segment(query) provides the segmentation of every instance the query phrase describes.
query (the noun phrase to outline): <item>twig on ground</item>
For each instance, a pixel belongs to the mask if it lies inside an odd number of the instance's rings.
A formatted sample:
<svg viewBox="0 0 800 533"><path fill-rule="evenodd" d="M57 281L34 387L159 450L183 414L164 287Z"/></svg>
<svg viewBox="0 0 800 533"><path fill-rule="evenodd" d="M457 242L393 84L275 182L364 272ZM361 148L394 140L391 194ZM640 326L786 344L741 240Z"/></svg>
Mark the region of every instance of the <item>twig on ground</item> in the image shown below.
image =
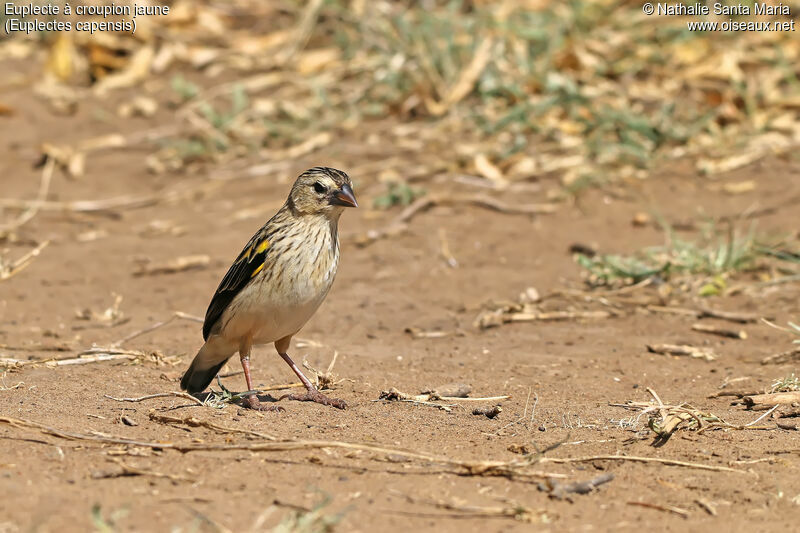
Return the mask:
<svg viewBox="0 0 800 533"><path fill-rule="evenodd" d="M192 427L204 427L213 431L229 434L241 434L273 441L278 439L274 436L269 434L236 428L221 426L208 421L199 420L195 417L191 417L180 418L163 415L154 412L150 412L148 416L151 420L168 425L173 425L180 424Z"/></svg>
<svg viewBox="0 0 800 533"><path fill-rule="evenodd" d="M19 428L35 429L45 434L65 439L104 444L116 444L164 450L170 449L182 452L201 451L229 451L242 450L258 452L275 452L312 449L334 448L365 451L387 455L395 455L430 463L451 466L461 473L468 475L500 476L539 479L552 477L559 478L565 475L534 470L529 468L539 462L542 454L521 460L507 461L465 461L419 452L384 447L377 445L336 441L310 440L292 440L246 443L230 443L220 444L193 442L158 442L142 441L100 434L85 434L62 430L29 420L0 416L0 423ZM546 453L552 446L541 453Z"/></svg>
<svg viewBox="0 0 800 533"><path fill-rule="evenodd" d="M194 255L177 257L166 262L154 265L144 265L137 269L133 274L135 276L148 276L162 274L170 274L189 270L206 268L210 263L210 256L203 254L199 255Z"/></svg>
<svg viewBox="0 0 800 533"><path fill-rule="evenodd" d="M692 330L721 336L729 338L739 339L743 340L749 338L746 332L742 330L734 330L723 328L717 326L698 323L693 325L692 326Z"/></svg>
<svg viewBox="0 0 800 533"><path fill-rule="evenodd" d="M174 482L181 481L193 483L195 480L182 476L143 469L127 464L117 457L111 460L122 468L120 471L105 472L106 471L95 471L90 475L94 479L104 479L128 476L146 476L169 479Z"/></svg>
<svg viewBox="0 0 800 533"><path fill-rule="evenodd" d="M444 510L453 511L453 513L425 513L418 510L413 511L407 511L390 509L385 512L410 516L438 518L444 517L463 518L509 518L526 523L531 523L543 520L547 515L545 509L534 510L511 500L506 506L487 506L465 505L453 502L419 500L408 495L403 495L411 504L428 504Z"/></svg>
<svg viewBox="0 0 800 533"><path fill-rule="evenodd" d="M458 401L499 401L509 399L511 396L477 397L467 397L463 395L445 396L440 395L439 391L426 391L418 395L413 395L400 391L395 388L391 388L385 391L381 391L378 401L383 400L408 402L435 407L449 412L454 405L445 405L434 402L439 401L445 401L449 402ZM496 416L502 409L493 415ZM469 387L462 384L462 387ZM453 392L444 390L444 392ZM481 414L487 414L482 412Z"/></svg>
<svg viewBox="0 0 800 533"><path fill-rule="evenodd" d="M649 463L659 463L674 466L678 466L711 471L730 472L742 474L748 474L748 472L727 467L682 461L678 460L653 457L648 457L617 455L596 455L594 456L563 458L554 458L544 457L540 459L539 463L551 463L562 464L578 462L588 462L600 460L618 460Z"/></svg>
<svg viewBox="0 0 800 533"><path fill-rule="evenodd" d="M418 395L416 396L401 392L395 388L391 388L381 392L377 401L381 400L406 402L416 404L434 407L443 411L450 412L453 406L441 404L429 401L431 395Z"/></svg>
<svg viewBox="0 0 800 533"><path fill-rule="evenodd" d="M743 313L723 311L706 308L696 309L666 306L652 305L645 307L651 312L672 314L689 315L699 319L704 318L714 318L739 323L757 323L762 316L750 313Z"/></svg>
<svg viewBox="0 0 800 533"><path fill-rule="evenodd" d="M511 206L488 196L478 194L466 196L455 196L443 194L430 194L419 198L413 202L388 224L381 229L371 230L364 234L356 237L355 241L357 245L364 246L380 239L393 236L403 232L407 229L409 223L414 216L436 205L449 205L470 204L507 214L543 214L556 212L558 208L556 204L532 204L517 206Z"/></svg>
<svg viewBox="0 0 800 533"><path fill-rule="evenodd" d="M54 158L48 157L42 170L40 185L36 200L28 206L26 210L22 212L18 218L0 229L0 240L2 240L27 223L34 218L39 211L43 202L46 200L55 167L56 162Z"/></svg>
<svg viewBox="0 0 800 533"><path fill-rule="evenodd" d="M688 345L656 344L654 345L646 345L647 350L652 353L667 355L682 356L689 356L693 358L703 359L707 361L714 361L718 356L709 349L701 348Z"/></svg>
<svg viewBox="0 0 800 533"><path fill-rule="evenodd" d="M639 502L631 501L627 504L630 505L644 507L666 512L674 513L687 519L690 513L687 510L672 506L658 504L645 502Z"/></svg>
<svg viewBox="0 0 800 533"><path fill-rule="evenodd" d="M144 329L134 332L123 338L110 344L113 347L118 347L127 342L139 336L149 333L166 325L177 319L182 319L202 323L204 319L202 318L178 311L175 311L171 317L163 321L158 322Z"/></svg>
<svg viewBox="0 0 800 533"><path fill-rule="evenodd" d="M59 358L52 358L40 360L31 360L25 361L13 359L0 359L0 365L15 368L26 366L44 365L50 367L88 364L93 363L115 360L135 360L147 357L148 354L140 351L110 348L95 347L84 351L75 356L70 356Z"/></svg>
<svg viewBox="0 0 800 533"><path fill-rule="evenodd" d="M498 309L482 311L474 322L475 327L485 329L498 326L505 323L531 321L555 321L572 320L595 319L604 319L612 317L612 313L605 311L555 311L545 312L539 311L525 304L519 305L515 304L510 306L504 306Z"/></svg>
<svg viewBox="0 0 800 533"><path fill-rule="evenodd" d="M0 258L0 281L8 280L28 266L40 253L44 248L50 244L49 240L43 242L13 262L7 263Z"/></svg>
<svg viewBox="0 0 800 533"><path fill-rule="evenodd" d="M765 406L782 405L790 405L797 402L800 402L800 391L791 391L789 392L780 392L776 393L747 396L743 398L744 403L750 408Z"/></svg>
<svg viewBox="0 0 800 533"><path fill-rule="evenodd" d="M120 402L140 402L151 399L170 397L177 397L189 400L198 405L202 406L206 405L202 401L188 393L173 391L171 392L158 393L139 397L127 398L119 398L108 395L104 395L105 398Z"/></svg>
<svg viewBox="0 0 800 533"><path fill-rule="evenodd" d="M783 352L765 357L761 362L762 365L771 364L782 364L794 361L800 360L800 346Z"/></svg>
<svg viewBox="0 0 800 533"><path fill-rule="evenodd" d="M125 209L133 209L152 206L164 202L173 202L195 196L201 193L208 193L222 185L221 181L205 181L198 185L192 185L181 188L177 187L169 191L142 195L128 195L99 200L84 200L63 202L55 201L24 200L0 198L0 207L23 209L27 209L33 206L38 206L38 211L112 214L116 216L116 212Z"/></svg>

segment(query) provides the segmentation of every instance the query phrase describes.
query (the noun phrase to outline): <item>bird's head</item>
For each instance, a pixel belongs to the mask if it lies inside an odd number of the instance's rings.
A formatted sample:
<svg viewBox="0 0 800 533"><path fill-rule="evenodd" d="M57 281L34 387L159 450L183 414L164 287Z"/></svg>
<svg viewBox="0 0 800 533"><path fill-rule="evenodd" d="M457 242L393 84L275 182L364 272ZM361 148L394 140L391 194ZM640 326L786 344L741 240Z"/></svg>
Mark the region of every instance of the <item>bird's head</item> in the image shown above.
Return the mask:
<svg viewBox="0 0 800 533"><path fill-rule="evenodd" d="M344 207L358 207L350 179L346 172L326 167L315 167L302 173L295 182L289 196L288 203L295 212L302 214L320 214L337 219Z"/></svg>

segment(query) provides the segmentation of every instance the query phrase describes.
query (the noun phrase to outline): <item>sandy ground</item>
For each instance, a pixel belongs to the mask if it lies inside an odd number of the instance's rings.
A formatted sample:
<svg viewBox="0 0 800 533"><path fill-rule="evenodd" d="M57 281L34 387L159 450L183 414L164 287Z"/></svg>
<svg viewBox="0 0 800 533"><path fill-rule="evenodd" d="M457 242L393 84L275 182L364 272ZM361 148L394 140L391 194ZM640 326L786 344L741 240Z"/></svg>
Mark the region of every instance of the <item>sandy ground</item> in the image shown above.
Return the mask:
<svg viewBox="0 0 800 533"><path fill-rule="evenodd" d="M543 530L699 530L711 527L734 531L785 531L800 519L797 432L780 430L768 419L763 430L678 431L664 446L655 447L644 417L633 431L619 422L636 414L609 404L650 400L649 386L667 403L687 402L737 425L754 421L761 414L733 404L731 397L707 398L729 380L733 389L762 390L775 379L797 371L796 364L761 365L761 358L791 348L790 337L761 323L739 325L708 319L703 322L747 330L747 340L723 339L690 330L696 317L646 312L646 303L715 308L769 316L779 323L798 319L800 287L795 282L729 297L701 299L679 292L663 300L655 287L642 288L610 319L515 323L481 331L472 325L476 315L493 301L514 300L529 286L546 295L565 288L584 289L568 246L579 242L605 252L628 252L664 241L660 229L631 225L635 212L657 212L672 221L695 221L777 205L800 192L800 161L769 159L712 182L698 177L690 166L669 168L648 181L586 193L549 216L508 215L470 206L435 207L415 217L405 233L359 248L354 236L385 225L399 210L380 215L366 208L344 213L342 260L333 292L290 349L295 358L324 369L337 351L335 395L349 402L346 412L307 403L284 402L285 413L257 413L232 405L217 410L174 397L127 404L111 400L179 390L177 381L202 342L199 324L182 319L122 344L125 349L158 352L162 357L54 367L33 364L4 374L0 396L0 417L27 420L79 435L165 444L166 448L68 439L36 428L0 423L0 531L260 531L327 501L319 513L339 531L502 531ZM0 285L0 355L26 360L67 357L93 345L107 346L178 311L202 316L219 279L247 239L282 202L296 172L318 163L348 169L359 164L343 140L294 163L287 171L261 178L229 180L180 200L106 214L42 212L3 251L12 259L31 249L31 240L52 242L27 269ZM270 451L237 450L175 451L167 445L258 445L263 437L164 421L164 416L205 421L226 428L264 433L283 439L342 441L426 453L461 461L525 461L521 452L563 443L526 471L565 475L564 484L613 473L615 478L592 493L559 500L538 489L538 476L493 475L397 454L335 448ZM13 96L21 113L0 119L2 197L34 198L41 170L34 167L42 141L67 142L120 129L94 121L87 109L70 118L54 118L21 90ZM123 194L150 194L206 184L205 175L149 175L141 153L112 151L93 156L80 180L55 174L49 199L63 201L107 198ZM452 382L470 384L473 396L511 396L501 402L456 402L450 411L419 404L378 401L381 392L393 387L411 394ZM261 388L296 381L270 347L258 347L253 356L254 379ZM206 267L173 274L133 275L140 266L198 254L210 256ZM712 349L721 356L715 362L647 353L646 344L691 343ZM797 206L783 206L756 219L759 231L778 234L797 230ZM110 327L75 317L83 308L102 314L117 294L126 322ZM715 470L629 460L553 461L611 455L668 459L709 466ZM361 204L368 207L379 189L372 176L353 175ZM580 299L544 301L553 310L603 309L602 303ZM755 193L726 196L715 184L757 179ZM491 194L512 204L544 201L543 191ZM472 415L474 405L502 405L497 418ZM458 265L451 269L441 255L441 230ZM412 338L406 328L446 332L441 338ZM232 391L245 389L241 373L222 379ZM154 119L124 126L130 131L156 126ZM152 220L181 231L154 234ZM234 359L223 372L240 371Z"/></svg>

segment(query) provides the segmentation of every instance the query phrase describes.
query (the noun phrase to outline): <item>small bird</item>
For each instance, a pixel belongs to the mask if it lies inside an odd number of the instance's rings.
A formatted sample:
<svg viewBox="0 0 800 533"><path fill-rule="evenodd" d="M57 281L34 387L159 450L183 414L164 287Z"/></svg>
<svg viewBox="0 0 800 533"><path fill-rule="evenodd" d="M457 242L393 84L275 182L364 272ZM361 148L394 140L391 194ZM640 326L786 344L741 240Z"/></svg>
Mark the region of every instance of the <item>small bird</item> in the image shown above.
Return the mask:
<svg viewBox="0 0 800 533"><path fill-rule="evenodd" d="M191 393L203 392L230 357L238 350L248 391L253 390L249 364L252 345L273 343L278 353L304 384L306 393L284 395L280 399L311 401L343 409L347 408L344 401L327 397L318 391L287 354L291 339L306 323L324 300L335 278L339 258L338 221L345 207L358 207L349 176L345 172L327 167L315 167L304 172L297 178L285 203L248 242L220 283L207 310L203 326L204 343L181 380L181 388ZM254 392L243 399L244 406L259 410L276 410L280 408L262 405Z"/></svg>

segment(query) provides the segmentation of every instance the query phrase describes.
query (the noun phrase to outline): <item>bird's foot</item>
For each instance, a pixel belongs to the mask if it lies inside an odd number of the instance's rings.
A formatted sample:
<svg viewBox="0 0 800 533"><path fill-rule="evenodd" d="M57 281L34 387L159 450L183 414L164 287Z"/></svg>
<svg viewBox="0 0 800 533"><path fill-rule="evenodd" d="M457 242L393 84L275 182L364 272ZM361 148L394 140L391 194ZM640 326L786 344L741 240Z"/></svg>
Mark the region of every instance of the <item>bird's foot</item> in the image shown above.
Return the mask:
<svg viewBox="0 0 800 533"><path fill-rule="evenodd" d="M259 411L271 411L275 412L284 411L286 410L284 408L276 405L270 405L261 403L257 396L255 394L247 396L241 399L242 406L251 409Z"/></svg>
<svg viewBox="0 0 800 533"><path fill-rule="evenodd" d="M309 401L333 407L344 410L347 406L346 402L342 400L334 398L330 398L315 389L311 389L304 393L291 393L280 396L279 401L285 399L300 401Z"/></svg>

